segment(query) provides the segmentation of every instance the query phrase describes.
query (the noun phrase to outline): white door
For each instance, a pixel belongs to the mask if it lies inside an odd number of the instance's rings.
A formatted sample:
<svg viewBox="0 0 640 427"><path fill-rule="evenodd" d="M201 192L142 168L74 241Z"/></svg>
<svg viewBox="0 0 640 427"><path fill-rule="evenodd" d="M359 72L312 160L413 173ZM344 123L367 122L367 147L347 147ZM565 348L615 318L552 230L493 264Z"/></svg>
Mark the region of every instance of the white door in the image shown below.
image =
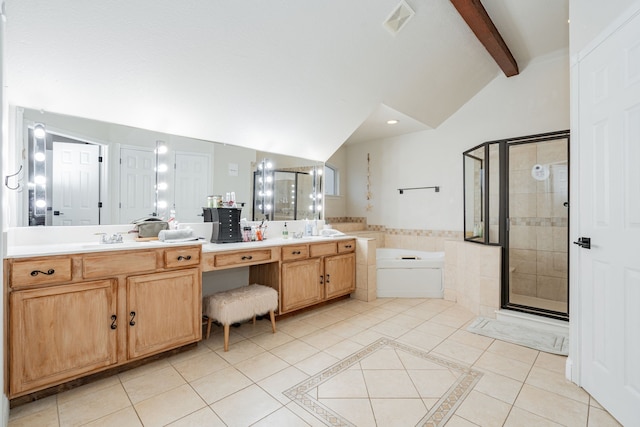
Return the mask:
<svg viewBox="0 0 640 427"><path fill-rule="evenodd" d="M58 142L54 141L53 145L52 198L52 206L53 212L52 225L56 226L87 225L99 225L99 145Z"/></svg>
<svg viewBox="0 0 640 427"><path fill-rule="evenodd" d="M174 199L175 203L176 219L182 223L188 223L203 222L202 212L202 207L206 206L207 196L211 194L212 182L210 169L211 159L208 154L192 153L183 153L177 152L175 156L175 195Z"/></svg>
<svg viewBox="0 0 640 427"><path fill-rule="evenodd" d="M147 216L151 216L155 209L154 205L155 201L155 155L153 150L137 149L130 149L122 148L120 151L120 215L119 222L124 224L129 223L136 219Z"/></svg>
<svg viewBox="0 0 640 427"><path fill-rule="evenodd" d="M572 251L578 257L579 273L578 284L580 301L579 372L580 384L624 425L638 425L640 418L640 248L640 101L640 16L637 16L588 54L579 64L579 236L591 238L591 249L582 248ZM578 233L571 233L575 241Z"/></svg>

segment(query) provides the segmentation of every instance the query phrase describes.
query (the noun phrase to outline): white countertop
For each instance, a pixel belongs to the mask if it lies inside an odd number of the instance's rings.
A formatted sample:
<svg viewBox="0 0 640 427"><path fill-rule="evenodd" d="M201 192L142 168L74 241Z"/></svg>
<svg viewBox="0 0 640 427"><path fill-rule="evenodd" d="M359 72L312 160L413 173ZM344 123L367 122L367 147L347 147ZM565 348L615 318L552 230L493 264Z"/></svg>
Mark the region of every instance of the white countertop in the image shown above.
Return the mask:
<svg viewBox="0 0 640 427"><path fill-rule="evenodd" d="M317 236L284 239L279 238L260 241L217 244L204 240L170 243L158 241L126 241L122 243L105 244L97 243L73 243L8 246L4 258L13 258L34 257L83 253L102 252L124 250L149 249L185 246L197 244L201 244L203 253L214 252L220 252L288 245L352 239L350 235L338 235L329 237Z"/></svg>

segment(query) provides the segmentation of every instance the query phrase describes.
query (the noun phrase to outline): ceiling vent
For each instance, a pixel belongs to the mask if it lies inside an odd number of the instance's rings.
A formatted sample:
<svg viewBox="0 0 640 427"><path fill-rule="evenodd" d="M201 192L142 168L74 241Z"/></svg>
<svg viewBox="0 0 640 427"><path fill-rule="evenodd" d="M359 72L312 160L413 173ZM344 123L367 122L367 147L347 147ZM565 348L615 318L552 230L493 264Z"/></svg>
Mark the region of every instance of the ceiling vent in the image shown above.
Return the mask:
<svg viewBox="0 0 640 427"><path fill-rule="evenodd" d="M402 0L399 4L384 22L383 25L391 34L396 35L406 24L414 15L415 13L411 8L406 2L407 1Z"/></svg>

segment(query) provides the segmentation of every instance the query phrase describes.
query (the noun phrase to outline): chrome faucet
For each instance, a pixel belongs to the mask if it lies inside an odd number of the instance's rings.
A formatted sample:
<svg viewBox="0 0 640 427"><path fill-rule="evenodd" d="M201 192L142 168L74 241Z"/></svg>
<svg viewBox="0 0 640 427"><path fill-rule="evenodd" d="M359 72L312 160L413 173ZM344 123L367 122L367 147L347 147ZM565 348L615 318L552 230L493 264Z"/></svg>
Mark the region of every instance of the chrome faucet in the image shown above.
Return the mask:
<svg viewBox="0 0 640 427"><path fill-rule="evenodd" d="M100 243L103 244L108 244L123 243L123 237L121 234L115 233L108 237L106 233L96 233L97 235L101 235Z"/></svg>

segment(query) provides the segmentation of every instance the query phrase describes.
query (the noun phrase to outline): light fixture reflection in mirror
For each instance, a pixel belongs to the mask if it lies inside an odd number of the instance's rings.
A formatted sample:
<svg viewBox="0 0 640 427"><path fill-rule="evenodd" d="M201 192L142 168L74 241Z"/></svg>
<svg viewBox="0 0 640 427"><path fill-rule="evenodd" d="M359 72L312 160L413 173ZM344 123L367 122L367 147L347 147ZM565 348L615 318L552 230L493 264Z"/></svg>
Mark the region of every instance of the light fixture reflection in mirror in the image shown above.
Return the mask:
<svg viewBox="0 0 640 427"><path fill-rule="evenodd" d="M152 216L163 217L168 206L167 197L168 184L166 181L166 175L168 168L165 157L168 151L167 145L161 140L156 141L155 158L155 209Z"/></svg>
<svg viewBox="0 0 640 427"><path fill-rule="evenodd" d="M32 205L31 207L34 217L43 219L46 215L47 204L46 173L46 156L45 152L46 148L46 130L43 124L35 124L33 130L33 153L34 159L33 163L34 179L33 183L30 183L30 188L33 188L33 196L31 199Z"/></svg>
<svg viewBox="0 0 640 427"><path fill-rule="evenodd" d="M258 180L259 188L257 193L258 195L258 208L261 214L263 214L267 220L271 219L271 213L273 206L273 163L268 159L263 159L258 165Z"/></svg>
<svg viewBox="0 0 640 427"><path fill-rule="evenodd" d="M312 202L309 208L313 216L313 219L320 219L321 217L320 213L322 210L322 176L323 168L315 166L311 169L310 173L312 176L312 191L310 195Z"/></svg>

